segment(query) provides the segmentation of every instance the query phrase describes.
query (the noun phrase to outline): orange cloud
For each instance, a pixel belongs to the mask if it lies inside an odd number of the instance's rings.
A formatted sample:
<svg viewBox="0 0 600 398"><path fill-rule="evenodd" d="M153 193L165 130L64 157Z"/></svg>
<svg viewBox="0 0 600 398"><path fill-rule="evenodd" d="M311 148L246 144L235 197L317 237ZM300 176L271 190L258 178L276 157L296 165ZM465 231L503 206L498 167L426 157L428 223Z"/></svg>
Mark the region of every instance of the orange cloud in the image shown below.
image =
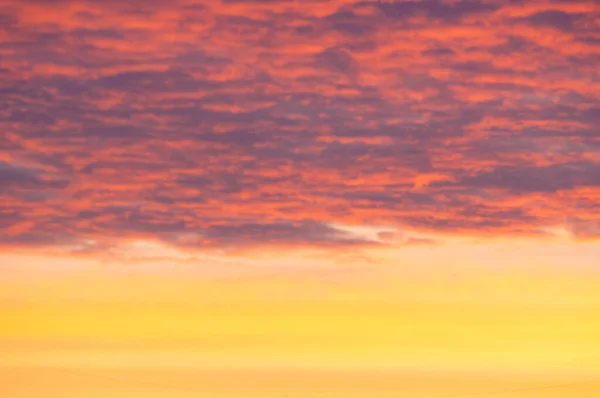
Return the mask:
<svg viewBox="0 0 600 398"><path fill-rule="evenodd" d="M0 242L6 245L53 245L90 239L110 241L138 236L181 245L177 236L204 236L194 241L200 248L227 245L279 245L364 244L328 228L331 223L358 226L382 224L437 234L537 235L544 230L568 229L574 238L597 239L598 142L598 5L587 1L549 1L520 5L499 1L388 1L369 4L349 0L318 2L211 1L200 4L185 0L167 3L152 1L134 7L129 2L61 1L56 3L9 1L3 11L3 105L1 115L4 131L0 161L0 179L4 218Z"/></svg>

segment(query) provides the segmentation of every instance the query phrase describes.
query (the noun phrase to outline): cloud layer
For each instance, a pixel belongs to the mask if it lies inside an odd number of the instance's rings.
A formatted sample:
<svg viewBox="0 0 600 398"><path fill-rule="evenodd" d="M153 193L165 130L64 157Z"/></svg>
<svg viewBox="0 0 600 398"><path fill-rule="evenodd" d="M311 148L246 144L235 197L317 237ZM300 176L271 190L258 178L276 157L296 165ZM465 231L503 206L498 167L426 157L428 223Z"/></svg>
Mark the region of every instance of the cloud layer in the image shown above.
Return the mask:
<svg viewBox="0 0 600 398"><path fill-rule="evenodd" d="M189 247L220 247L226 245L350 245L387 243L335 227L384 225L426 233L494 235L539 235L556 228L566 228L576 239L600 238L600 6L594 1L429 0L425 1L275 1L259 0L185 1L7 1L0 8L0 135L0 243L7 245L57 245L109 238L152 238Z"/></svg>

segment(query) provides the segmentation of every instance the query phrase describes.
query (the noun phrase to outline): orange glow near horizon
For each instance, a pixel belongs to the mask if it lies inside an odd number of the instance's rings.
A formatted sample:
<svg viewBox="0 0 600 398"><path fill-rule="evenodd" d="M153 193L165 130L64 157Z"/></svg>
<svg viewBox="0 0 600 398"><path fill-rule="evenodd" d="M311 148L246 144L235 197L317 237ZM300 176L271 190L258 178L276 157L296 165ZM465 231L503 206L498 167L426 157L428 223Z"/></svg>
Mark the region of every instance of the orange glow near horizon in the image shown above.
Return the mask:
<svg viewBox="0 0 600 398"><path fill-rule="evenodd" d="M439 246L434 254L428 245L418 245L406 250L362 252L371 259L368 267L362 259L343 263L321 253L303 253L307 266L298 265L292 252L263 254L264 262L250 261L246 255L228 256L229 265L193 260L178 264L158 261L98 260L93 257L74 259L18 253L1 256L7 268L0 281L0 303L3 327L0 336L2 383L12 397L36 397L52 390L50 397L109 396L146 397L230 396L237 397L322 396L366 397L376 393L392 397L485 396L502 392L511 397L558 397L575 394L579 397L594 397L600 387L600 352L598 348L600 295L600 274L593 266L600 246L590 243L553 245L555 252L535 257L544 243L523 241L519 246L502 241ZM568 269L557 267L556 256L576 249L581 255L579 266ZM39 273L42 259L57 263L42 267L53 272ZM453 258L464 258L464 262L451 263Z"/></svg>

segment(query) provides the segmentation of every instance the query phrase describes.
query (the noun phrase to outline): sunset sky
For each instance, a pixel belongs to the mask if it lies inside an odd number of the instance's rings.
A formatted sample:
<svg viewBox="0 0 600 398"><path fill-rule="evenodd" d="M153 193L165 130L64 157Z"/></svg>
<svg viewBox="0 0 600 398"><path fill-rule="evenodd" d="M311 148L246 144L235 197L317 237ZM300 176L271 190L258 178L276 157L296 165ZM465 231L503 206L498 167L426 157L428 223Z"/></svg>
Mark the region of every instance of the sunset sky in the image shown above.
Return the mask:
<svg viewBox="0 0 600 398"><path fill-rule="evenodd" d="M600 396L600 3L596 0L365 0L0 0L0 396L10 398L439 398L444 397L593 398Z"/></svg>

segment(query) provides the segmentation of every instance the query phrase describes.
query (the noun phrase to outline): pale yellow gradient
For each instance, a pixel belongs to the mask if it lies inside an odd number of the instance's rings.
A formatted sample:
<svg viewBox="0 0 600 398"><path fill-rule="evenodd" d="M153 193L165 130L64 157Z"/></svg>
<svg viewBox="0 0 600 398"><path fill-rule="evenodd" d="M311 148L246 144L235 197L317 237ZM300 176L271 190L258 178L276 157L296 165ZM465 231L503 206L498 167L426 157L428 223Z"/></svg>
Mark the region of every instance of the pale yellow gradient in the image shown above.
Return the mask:
<svg viewBox="0 0 600 398"><path fill-rule="evenodd" d="M0 255L0 383L4 396L13 398L274 397L531 397L599 397L600 389L600 244L564 240L480 242L472 238L438 245L420 245L389 249L368 249L340 252L308 250L268 250L240 253L188 253L153 242L128 243L121 251L93 255L6 251Z"/></svg>

